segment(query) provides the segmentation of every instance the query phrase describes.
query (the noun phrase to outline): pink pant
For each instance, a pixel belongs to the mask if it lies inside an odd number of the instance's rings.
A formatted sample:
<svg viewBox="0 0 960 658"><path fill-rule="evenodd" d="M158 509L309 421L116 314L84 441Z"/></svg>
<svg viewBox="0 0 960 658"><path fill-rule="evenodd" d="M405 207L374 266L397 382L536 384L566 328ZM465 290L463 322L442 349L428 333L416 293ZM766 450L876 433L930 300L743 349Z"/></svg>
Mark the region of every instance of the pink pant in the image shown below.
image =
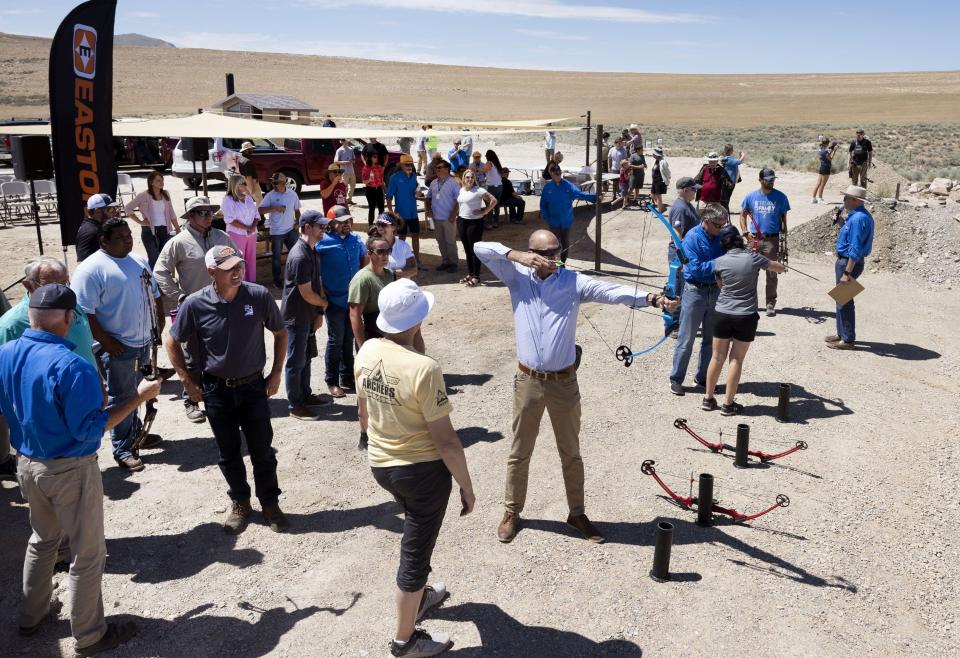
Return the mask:
<svg viewBox="0 0 960 658"><path fill-rule="evenodd" d="M256 282L256 250L257 234L256 232L246 235L231 232L230 234L245 262L244 280L251 282Z"/></svg>

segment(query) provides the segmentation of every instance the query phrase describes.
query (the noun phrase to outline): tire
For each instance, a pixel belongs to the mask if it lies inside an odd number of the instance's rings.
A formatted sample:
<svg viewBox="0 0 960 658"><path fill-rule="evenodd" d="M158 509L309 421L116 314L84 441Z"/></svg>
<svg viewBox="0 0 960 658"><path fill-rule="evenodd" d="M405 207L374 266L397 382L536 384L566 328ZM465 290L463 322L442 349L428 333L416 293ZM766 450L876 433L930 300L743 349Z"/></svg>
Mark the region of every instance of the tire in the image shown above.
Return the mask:
<svg viewBox="0 0 960 658"><path fill-rule="evenodd" d="M304 184L303 176L299 172L292 170L283 170L277 173L283 173L287 178L287 189L291 189L298 194L300 194Z"/></svg>
<svg viewBox="0 0 960 658"><path fill-rule="evenodd" d="M199 177L191 177L184 179L185 183L190 190L196 191L200 189L202 185L202 179Z"/></svg>

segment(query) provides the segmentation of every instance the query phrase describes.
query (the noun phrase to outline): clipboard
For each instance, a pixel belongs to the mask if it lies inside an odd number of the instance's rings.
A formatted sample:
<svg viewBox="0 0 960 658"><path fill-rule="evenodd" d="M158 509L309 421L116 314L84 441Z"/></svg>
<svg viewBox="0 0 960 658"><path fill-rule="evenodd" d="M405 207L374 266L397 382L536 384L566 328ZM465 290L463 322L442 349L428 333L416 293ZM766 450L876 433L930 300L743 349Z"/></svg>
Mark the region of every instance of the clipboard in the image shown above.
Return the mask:
<svg viewBox="0 0 960 658"><path fill-rule="evenodd" d="M828 292L829 296L834 299L836 303L842 306L850 301L857 295L865 289L857 279L852 279L848 284L838 284Z"/></svg>

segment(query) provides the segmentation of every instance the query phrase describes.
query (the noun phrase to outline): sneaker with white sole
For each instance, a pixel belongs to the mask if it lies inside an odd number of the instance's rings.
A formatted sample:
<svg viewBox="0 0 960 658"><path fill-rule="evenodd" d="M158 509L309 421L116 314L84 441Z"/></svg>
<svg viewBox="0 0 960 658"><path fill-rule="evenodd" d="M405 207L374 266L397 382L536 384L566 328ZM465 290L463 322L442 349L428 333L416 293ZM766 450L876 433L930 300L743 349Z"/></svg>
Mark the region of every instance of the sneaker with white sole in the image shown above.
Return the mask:
<svg viewBox="0 0 960 658"><path fill-rule="evenodd" d="M452 646L452 641L447 634L438 632L430 633L418 627L408 641L401 646L394 641L390 640L390 656L394 658L426 658L438 655L444 652Z"/></svg>
<svg viewBox="0 0 960 658"><path fill-rule="evenodd" d="M416 618L418 622L429 612L445 600L449 595L444 583L438 582L431 585L427 585L424 590L419 609Z"/></svg>

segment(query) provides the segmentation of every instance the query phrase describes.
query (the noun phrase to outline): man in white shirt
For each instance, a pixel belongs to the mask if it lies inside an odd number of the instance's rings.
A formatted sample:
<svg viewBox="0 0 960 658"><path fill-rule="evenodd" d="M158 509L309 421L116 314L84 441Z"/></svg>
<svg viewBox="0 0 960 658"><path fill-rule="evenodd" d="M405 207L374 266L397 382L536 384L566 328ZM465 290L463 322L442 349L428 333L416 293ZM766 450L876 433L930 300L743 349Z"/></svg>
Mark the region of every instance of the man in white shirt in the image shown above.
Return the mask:
<svg viewBox="0 0 960 658"><path fill-rule="evenodd" d="M348 186L347 205L351 205L357 181L354 166L354 161L356 154L347 139L342 139L340 148L336 150L334 164L338 165L343 171L342 180Z"/></svg>
<svg viewBox="0 0 960 658"><path fill-rule="evenodd" d="M299 239L298 231L295 227L299 221L301 204L296 192L287 188L287 178L283 173L277 172L271 178L272 190L265 195L259 205L259 213L266 218L269 213L269 227L272 255L271 263L274 285L279 289L283 290L283 273L281 267L281 253L284 246L290 251Z"/></svg>

